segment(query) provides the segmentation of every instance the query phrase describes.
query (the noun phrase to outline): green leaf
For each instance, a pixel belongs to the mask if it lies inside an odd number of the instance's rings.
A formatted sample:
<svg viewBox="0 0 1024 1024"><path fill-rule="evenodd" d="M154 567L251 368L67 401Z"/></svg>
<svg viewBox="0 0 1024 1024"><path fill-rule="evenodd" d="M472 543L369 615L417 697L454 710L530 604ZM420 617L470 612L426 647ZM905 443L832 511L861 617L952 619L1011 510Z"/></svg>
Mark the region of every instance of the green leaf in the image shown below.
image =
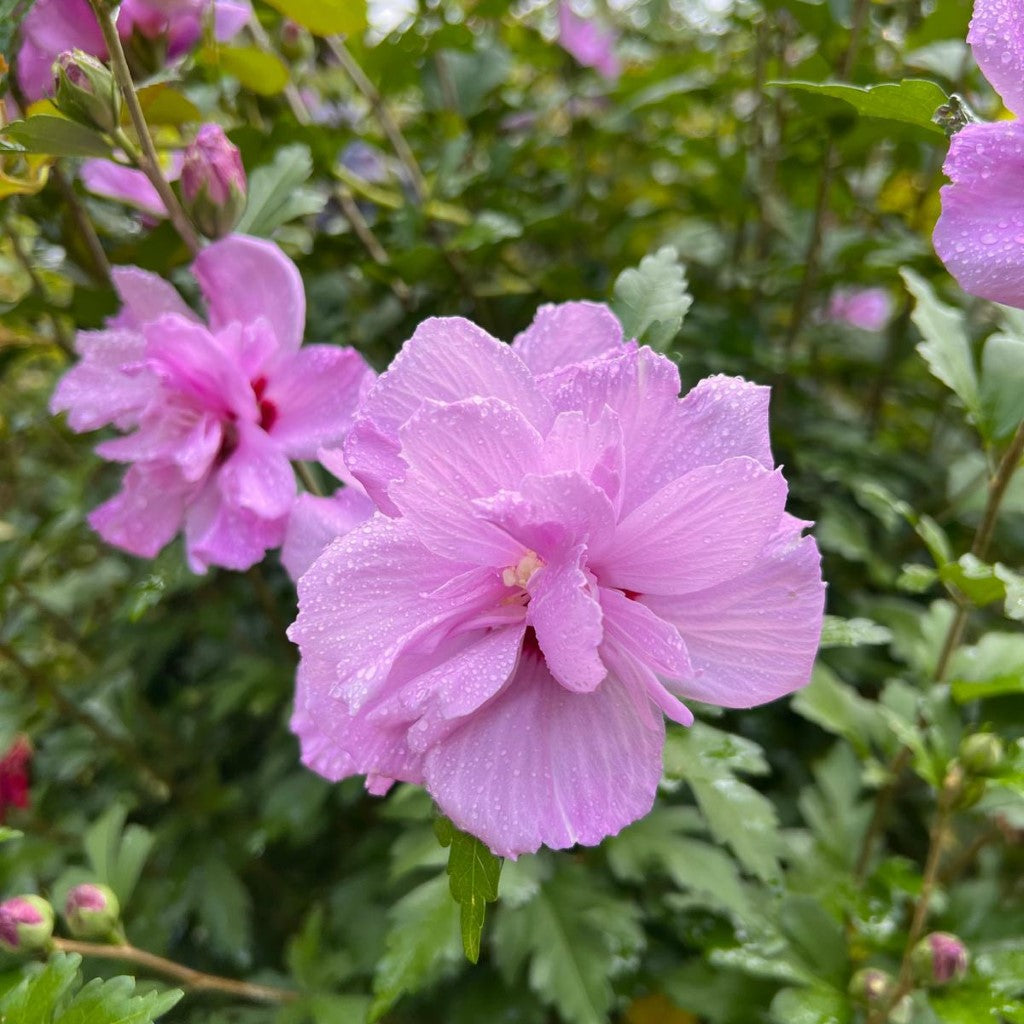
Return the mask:
<svg viewBox="0 0 1024 1024"><path fill-rule="evenodd" d="M886 644L892 639L891 631L885 627L865 618L844 619L836 616L825 615L820 644L820 648L850 647Z"/></svg>
<svg viewBox="0 0 1024 1024"><path fill-rule="evenodd" d="M80 955L56 953L40 971L23 978L18 985L6 993L0 1001L0 1021L19 1022L26 1024L48 1024L58 1000L75 984L81 959Z"/></svg>
<svg viewBox="0 0 1024 1024"><path fill-rule="evenodd" d="M20 121L16 121L4 127L0 133L0 137L13 143L12 148L20 152L46 154L59 157L112 157L112 148L103 136L94 130L62 117L44 114L39 114Z"/></svg>
<svg viewBox="0 0 1024 1024"><path fill-rule="evenodd" d="M943 89L934 82L924 79L904 79L897 83L887 83L864 87L832 82L818 83L806 81L776 81L768 84L842 100L854 108L861 116L910 124L942 137L945 131L932 120L938 108L947 103L949 98Z"/></svg>
<svg viewBox="0 0 1024 1024"><path fill-rule="evenodd" d="M210 942L218 952L241 959L246 958L252 945L252 901L248 891L232 868L219 856L211 855L198 866L193 875L195 890L193 897L196 908L209 933Z"/></svg>
<svg viewBox="0 0 1024 1024"><path fill-rule="evenodd" d="M667 246L642 259L638 268L630 268L620 273L614 285L612 307L622 324L625 336L647 344L656 349L665 351L678 333L684 318L692 303L692 298L688 290L685 270L674 247Z"/></svg>
<svg viewBox="0 0 1024 1024"><path fill-rule="evenodd" d="M23 832L6 826L0 826L0 843L3 843L19 839L23 837Z"/></svg>
<svg viewBox="0 0 1024 1024"><path fill-rule="evenodd" d="M310 148L300 143L283 147L277 151L271 163L257 168L248 176L248 201L245 212L236 227L235 232L267 237L279 226L295 218L319 213L326 201L324 197L301 187L312 175L313 165Z"/></svg>
<svg viewBox="0 0 1024 1024"><path fill-rule="evenodd" d="M378 964L374 980L374 1000L370 1013L370 1021L378 1020L403 994L420 990L450 971L464 959L458 917L451 896L447 877L440 875L412 890L395 905L390 914L392 925L386 940L386 950Z"/></svg>
<svg viewBox="0 0 1024 1024"><path fill-rule="evenodd" d="M614 1001L611 980L634 960L645 942L638 909L634 902L618 899L600 887L593 875L574 865L563 865L558 874L543 884L535 898L516 908L502 906L497 916L494 947L499 966L511 986L524 965L528 963L527 981L536 995L572 1024L605 1024Z"/></svg>
<svg viewBox="0 0 1024 1024"><path fill-rule="evenodd" d="M1024 417L1024 340L999 332L988 339L982 352L980 394L982 421L986 428L986 435L998 441L1010 436Z"/></svg>
<svg viewBox="0 0 1024 1024"><path fill-rule="evenodd" d="M334 35L354 35L363 31L367 25L366 0L265 0L268 4L287 17L306 28L315 35L323 36Z"/></svg>
<svg viewBox="0 0 1024 1024"><path fill-rule="evenodd" d="M772 1021L778 1024L844 1024L851 1019L850 1001L844 994L834 989L822 986L810 988L786 988L781 990L772 1001L770 1011Z"/></svg>
<svg viewBox="0 0 1024 1024"><path fill-rule="evenodd" d="M885 724L875 703L866 699L824 665L818 664L814 668L810 684L797 692L794 696L791 705L794 711L829 732L847 739L863 755L886 734Z"/></svg>
<svg viewBox="0 0 1024 1024"><path fill-rule="evenodd" d="M497 901L499 880L503 860L496 856L477 838L460 831L445 817L435 823L435 831L442 846L450 849L447 868L452 896L461 906L461 931L465 955L473 964L479 960L481 938L487 903Z"/></svg>
<svg viewBox="0 0 1024 1024"><path fill-rule="evenodd" d="M134 824L124 826L128 808L121 804L115 804L86 831L83 843L90 864L98 880L112 888L123 906L130 900L154 841L152 834L141 826Z"/></svg>
<svg viewBox="0 0 1024 1024"><path fill-rule="evenodd" d="M279 57L254 47L240 47L221 45L211 45L201 48L197 59L206 66L218 69L236 78L246 89L264 96L272 96L281 92L289 82L289 70Z"/></svg>
<svg viewBox="0 0 1024 1024"><path fill-rule="evenodd" d="M953 660L951 689L954 699L961 703L972 700L1002 695L1024 693L1024 636L1016 633L989 632L977 644L961 648Z"/></svg>
<svg viewBox="0 0 1024 1024"><path fill-rule="evenodd" d="M135 978L120 976L106 981L95 979L87 983L75 996L63 1012L54 1019L55 1024L150 1024L173 1007L185 994L179 989L166 992L150 992L144 995L135 995Z"/></svg>
<svg viewBox="0 0 1024 1024"><path fill-rule="evenodd" d="M916 300L912 318L924 339L917 347L934 375L954 391L971 414L976 417L980 410L978 383L963 315L940 301L929 283L909 268L903 268L901 272L908 289Z"/></svg>
<svg viewBox="0 0 1024 1024"><path fill-rule="evenodd" d="M1006 585L997 573L996 568L983 562L973 555L967 553L955 562L948 562L940 568L940 577L944 582L953 586L976 606L981 607L1006 597Z"/></svg>

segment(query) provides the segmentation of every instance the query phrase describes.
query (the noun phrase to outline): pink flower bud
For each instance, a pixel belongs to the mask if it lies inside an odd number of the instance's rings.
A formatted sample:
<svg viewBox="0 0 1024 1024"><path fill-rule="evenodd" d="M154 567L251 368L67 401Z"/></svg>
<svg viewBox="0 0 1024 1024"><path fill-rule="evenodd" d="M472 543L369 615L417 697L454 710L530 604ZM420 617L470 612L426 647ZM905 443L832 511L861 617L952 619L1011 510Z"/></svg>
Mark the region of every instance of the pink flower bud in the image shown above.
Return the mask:
<svg viewBox="0 0 1024 1024"><path fill-rule="evenodd" d="M53 67L55 77L56 105L65 116L81 124L109 133L114 132L120 123L121 105L121 93L111 72L103 63L91 55L80 50L62 52Z"/></svg>
<svg viewBox="0 0 1024 1024"><path fill-rule="evenodd" d="M955 935L943 932L934 932L924 937L913 950L911 960L915 975L920 982L927 985L937 987L961 980L966 975L969 959L968 952L963 942Z"/></svg>
<svg viewBox="0 0 1024 1024"><path fill-rule="evenodd" d="M66 898L64 906L64 916L70 931L76 938L91 939L107 939L113 935L119 922L120 912L119 901L111 889L104 885L84 883L71 889Z"/></svg>
<svg viewBox="0 0 1024 1024"><path fill-rule="evenodd" d="M181 176L181 185L184 204L197 227L209 238L219 238L229 233L237 222L245 207L247 196L247 180L239 151L228 139L219 124L204 124L185 152Z"/></svg>
<svg viewBox="0 0 1024 1024"><path fill-rule="evenodd" d="M26 895L12 898L0 903L0 947L10 952L30 952L43 948L49 941L52 934L54 915L49 903L40 897L33 895Z"/></svg>

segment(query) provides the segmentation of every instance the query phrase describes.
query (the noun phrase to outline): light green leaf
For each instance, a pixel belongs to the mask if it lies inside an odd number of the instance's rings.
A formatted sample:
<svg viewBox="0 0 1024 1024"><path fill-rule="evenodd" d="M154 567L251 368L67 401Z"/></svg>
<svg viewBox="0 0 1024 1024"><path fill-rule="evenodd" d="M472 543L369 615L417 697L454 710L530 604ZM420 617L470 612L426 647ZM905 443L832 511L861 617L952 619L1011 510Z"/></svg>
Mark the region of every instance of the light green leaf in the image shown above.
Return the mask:
<svg viewBox="0 0 1024 1024"><path fill-rule="evenodd" d="M173 1007L185 994L180 990L164 992L150 992L144 995L135 995L135 978L122 976L106 980L95 979L87 983L75 996L64 1011L55 1017L54 1024L121 1024L150 1024Z"/></svg>
<svg viewBox="0 0 1024 1024"><path fill-rule="evenodd" d="M992 336L987 340L982 353L980 395L983 423L989 436L998 441L1010 436L1024 417L1024 339L1000 333Z"/></svg>
<svg viewBox="0 0 1024 1024"><path fill-rule="evenodd" d="M435 823L436 834L441 845L450 849L447 871L452 896L461 906L461 933L466 956L473 964L479 960L481 936L486 912L486 903L497 901L499 880L503 860L496 856L477 838L460 831L445 817Z"/></svg>
<svg viewBox="0 0 1024 1024"><path fill-rule="evenodd" d="M851 1019L850 1001L844 994L834 989L822 986L810 988L784 988L773 999L770 1009L771 1019L778 1024L844 1024Z"/></svg>
<svg viewBox="0 0 1024 1024"><path fill-rule="evenodd" d="M946 583L954 587L972 603L981 607L1006 597L1006 585L997 574L995 567L987 564L970 554L966 554L954 562L948 562L940 568L940 578Z"/></svg>
<svg viewBox="0 0 1024 1024"><path fill-rule="evenodd" d="M363 31L367 25L367 11L366 0L265 0L268 4L287 17L319 36L340 35L354 35Z"/></svg>
<svg viewBox="0 0 1024 1024"><path fill-rule="evenodd" d="M134 890L155 840L150 832L137 824L124 825L128 810L122 804L115 804L87 830L83 842L90 865L95 873L96 879L112 888L123 906L127 904Z"/></svg>
<svg viewBox="0 0 1024 1024"><path fill-rule="evenodd" d="M897 83L885 83L872 86L862 87L841 83L818 83L803 81L777 81L768 84L846 101L862 116L910 124L936 135L944 135L943 129L932 120L938 108L948 102L949 98L940 86L927 79L904 79Z"/></svg>
<svg viewBox="0 0 1024 1024"><path fill-rule="evenodd" d="M48 1024L58 1000L75 984L81 959L79 954L54 954L41 971L23 978L19 984L0 998L0 1020L5 1021L38 1024Z"/></svg>
<svg viewBox="0 0 1024 1024"><path fill-rule="evenodd" d="M978 383L963 315L940 301L929 283L909 268L902 268L901 274L916 303L912 318L924 339L917 347L934 375L954 391L972 416L977 417L980 411Z"/></svg>
<svg viewBox="0 0 1024 1024"><path fill-rule="evenodd" d="M612 307L622 324L625 336L643 342L658 350L666 350L677 334L692 303L692 297L688 290L685 270L674 247L667 246L642 259L638 268L625 269L618 277L614 285Z"/></svg>
<svg viewBox="0 0 1024 1024"><path fill-rule="evenodd" d="M977 644L961 648L953 660L951 688L954 699L961 702L1001 695L1024 693L1024 635L1015 633L989 632Z"/></svg>
<svg viewBox="0 0 1024 1024"><path fill-rule="evenodd" d="M272 96L281 92L289 82L289 70L279 57L254 47L241 47L221 45L210 45L202 48L198 55L198 61L210 67L217 68L237 79L246 89L264 96Z"/></svg>
<svg viewBox="0 0 1024 1024"><path fill-rule="evenodd" d="M59 157L100 157L109 158L113 155L111 146L97 131L62 117L40 114L7 125L0 132L0 138L12 144L9 148L20 152L46 154Z"/></svg>
<svg viewBox="0 0 1024 1024"><path fill-rule="evenodd" d="M244 213L236 227L236 232L268 237L279 226L293 219L318 213L327 201L325 197L302 187L312 174L313 166L310 149L301 143L279 148L270 164L259 166L249 175L248 202Z"/></svg>
<svg viewBox="0 0 1024 1024"><path fill-rule="evenodd" d="M386 940L386 950L378 964L374 982L374 1001L370 1011L370 1021L379 1020L403 994L420 990L447 974L464 959L460 935L459 916L451 897L448 880L445 875L439 875L414 889L394 905L390 915L392 925Z"/></svg>
<svg viewBox="0 0 1024 1024"><path fill-rule="evenodd" d="M846 738L864 755L885 735L885 724L875 703L867 700L824 665L819 664L814 667L811 683L795 693L791 705L794 711L831 733Z"/></svg>
<svg viewBox="0 0 1024 1024"><path fill-rule="evenodd" d="M0 843L2 843L15 840L23 837L23 833L21 831L5 826L0 826Z"/></svg>
<svg viewBox="0 0 1024 1024"><path fill-rule="evenodd" d="M820 648L849 647L886 644L892 639L891 631L885 627L865 618L844 619L836 616L825 615L820 644Z"/></svg>

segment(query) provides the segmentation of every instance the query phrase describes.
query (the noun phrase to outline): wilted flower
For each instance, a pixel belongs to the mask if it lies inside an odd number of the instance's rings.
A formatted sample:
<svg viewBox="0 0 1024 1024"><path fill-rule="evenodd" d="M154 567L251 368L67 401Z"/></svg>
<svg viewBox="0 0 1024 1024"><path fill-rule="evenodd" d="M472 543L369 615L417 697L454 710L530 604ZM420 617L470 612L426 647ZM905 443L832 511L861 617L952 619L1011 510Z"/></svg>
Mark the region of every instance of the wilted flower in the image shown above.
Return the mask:
<svg viewBox="0 0 1024 1024"><path fill-rule="evenodd" d="M594 68L604 77L611 80L618 79L620 66L615 52L616 36L611 30L602 28L594 21L582 18L574 12L568 0L561 0L558 12L558 42L576 61L585 66Z"/></svg>
<svg viewBox="0 0 1024 1024"><path fill-rule="evenodd" d="M12 807L23 809L29 807L29 771L28 767L32 754L32 747L27 737L18 735L0 762L0 825L5 821L8 809Z"/></svg>
<svg viewBox="0 0 1024 1024"><path fill-rule="evenodd" d="M5 900L0 905L0 947L10 952L24 953L39 950L46 946L52 936L54 917L52 908L47 901L36 895L24 895Z"/></svg>
<svg viewBox="0 0 1024 1024"><path fill-rule="evenodd" d="M193 141L185 150L181 174L181 190L185 208L196 227L209 238L221 238L232 230L245 208L247 195L247 181L239 150L227 138L222 128L216 124L210 123L202 125Z"/></svg>
<svg viewBox="0 0 1024 1024"><path fill-rule="evenodd" d="M943 171L952 182L941 189L942 212L933 235L936 252L963 288L980 297L1024 308L1024 125L1020 120L965 124L952 138ZM1011 0L976 0L967 40L978 64L1009 110L1019 117L1024 116L1024 24L1020 4Z"/></svg>
<svg viewBox="0 0 1024 1024"><path fill-rule="evenodd" d="M680 400L678 371L671 361L636 343L623 344L620 325L605 307L586 302L541 308L532 326L508 348L465 319L432 319L423 323L366 397L345 448L346 462L382 511L329 546L299 582L300 614L290 633L301 653L294 721L306 764L330 779L365 773L370 792L384 793L394 779L424 784L447 816L502 855L598 842L649 811L660 776L665 714L687 725L693 718L679 697L744 708L777 698L807 683L820 632L823 594L817 545L784 510L787 487L769 452L766 389L735 378L710 377Z"/></svg>
<svg viewBox="0 0 1024 1024"><path fill-rule="evenodd" d="M52 65L63 51L79 49L105 61L109 55L96 18L87 0L35 0L22 23L22 43L17 55L16 68L19 84L28 99L33 101L52 94L54 90ZM166 41L168 58L174 59L189 51L200 38L205 14L213 5L216 36L222 40L229 39L241 29L251 16L250 0L121 0L117 22L118 31L123 40L135 32L152 39L159 38Z"/></svg>
<svg viewBox="0 0 1024 1024"><path fill-rule="evenodd" d="M892 299L890 293L884 288L877 287L861 289L836 289L830 296L825 315L831 321L842 323L867 331L877 332L882 330L887 326L892 315Z"/></svg>
<svg viewBox="0 0 1024 1024"><path fill-rule="evenodd" d="M943 932L935 932L924 937L915 947L910 957L916 978L923 984L938 987L963 979L967 971L969 960L967 949L963 943L957 936Z"/></svg>
<svg viewBox="0 0 1024 1024"><path fill-rule="evenodd" d="M71 888L65 900L63 913L69 930L74 937L84 939L106 939L114 934L120 919L120 905L116 895L108 886L94 883L84 883Z"/></svg>
<svg viewBox="0 0 1024 1024"><path fill-rule="evenodd" d="M70 427L80 432L111 424L132 434L102 442L96 449L105 458L130 464L120 493L90 514L90 522L106 541L140 556L153 557L183 526L189 565L199 573L212 564L240 570L249 567L281 543L297 487L289 459L313 459L322 445L338 445L346 433L369 369L353 349L324 345L301 346L306 301L297 267L271 242L234 235L208 247L196 259L192 267L208 307L209 325L201 322L166 281L138 268L116 268L113 281L125 307L104 331L79 333L76 344L82 360L63 377L50 403L53 411L68 410Z"/></svg>

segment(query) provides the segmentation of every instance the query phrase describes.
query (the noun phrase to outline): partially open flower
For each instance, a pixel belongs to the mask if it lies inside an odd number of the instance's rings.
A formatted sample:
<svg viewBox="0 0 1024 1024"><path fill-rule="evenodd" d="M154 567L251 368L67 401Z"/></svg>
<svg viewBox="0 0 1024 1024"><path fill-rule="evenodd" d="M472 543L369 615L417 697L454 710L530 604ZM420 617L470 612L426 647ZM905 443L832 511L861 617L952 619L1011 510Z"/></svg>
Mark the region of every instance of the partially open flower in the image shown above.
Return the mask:
<svg viewBox="0 0 1024 1024"><path fill-rule="evenodd" d="M54 916L52 908L47 901L36 895L24 895L11 898L0 904L0 947L10 952L31 952L44 948L51 938L53 928Z"/></svg>
<svg viewBox="0 0 1024 1024"><path fill-rule="evenodd" d="M64 916L70 932L77 938L95 940L107 939L115 932L120 918L120 905L115 893L106 885L83 883L71 889L66 898L64 906Z"/></svg>

